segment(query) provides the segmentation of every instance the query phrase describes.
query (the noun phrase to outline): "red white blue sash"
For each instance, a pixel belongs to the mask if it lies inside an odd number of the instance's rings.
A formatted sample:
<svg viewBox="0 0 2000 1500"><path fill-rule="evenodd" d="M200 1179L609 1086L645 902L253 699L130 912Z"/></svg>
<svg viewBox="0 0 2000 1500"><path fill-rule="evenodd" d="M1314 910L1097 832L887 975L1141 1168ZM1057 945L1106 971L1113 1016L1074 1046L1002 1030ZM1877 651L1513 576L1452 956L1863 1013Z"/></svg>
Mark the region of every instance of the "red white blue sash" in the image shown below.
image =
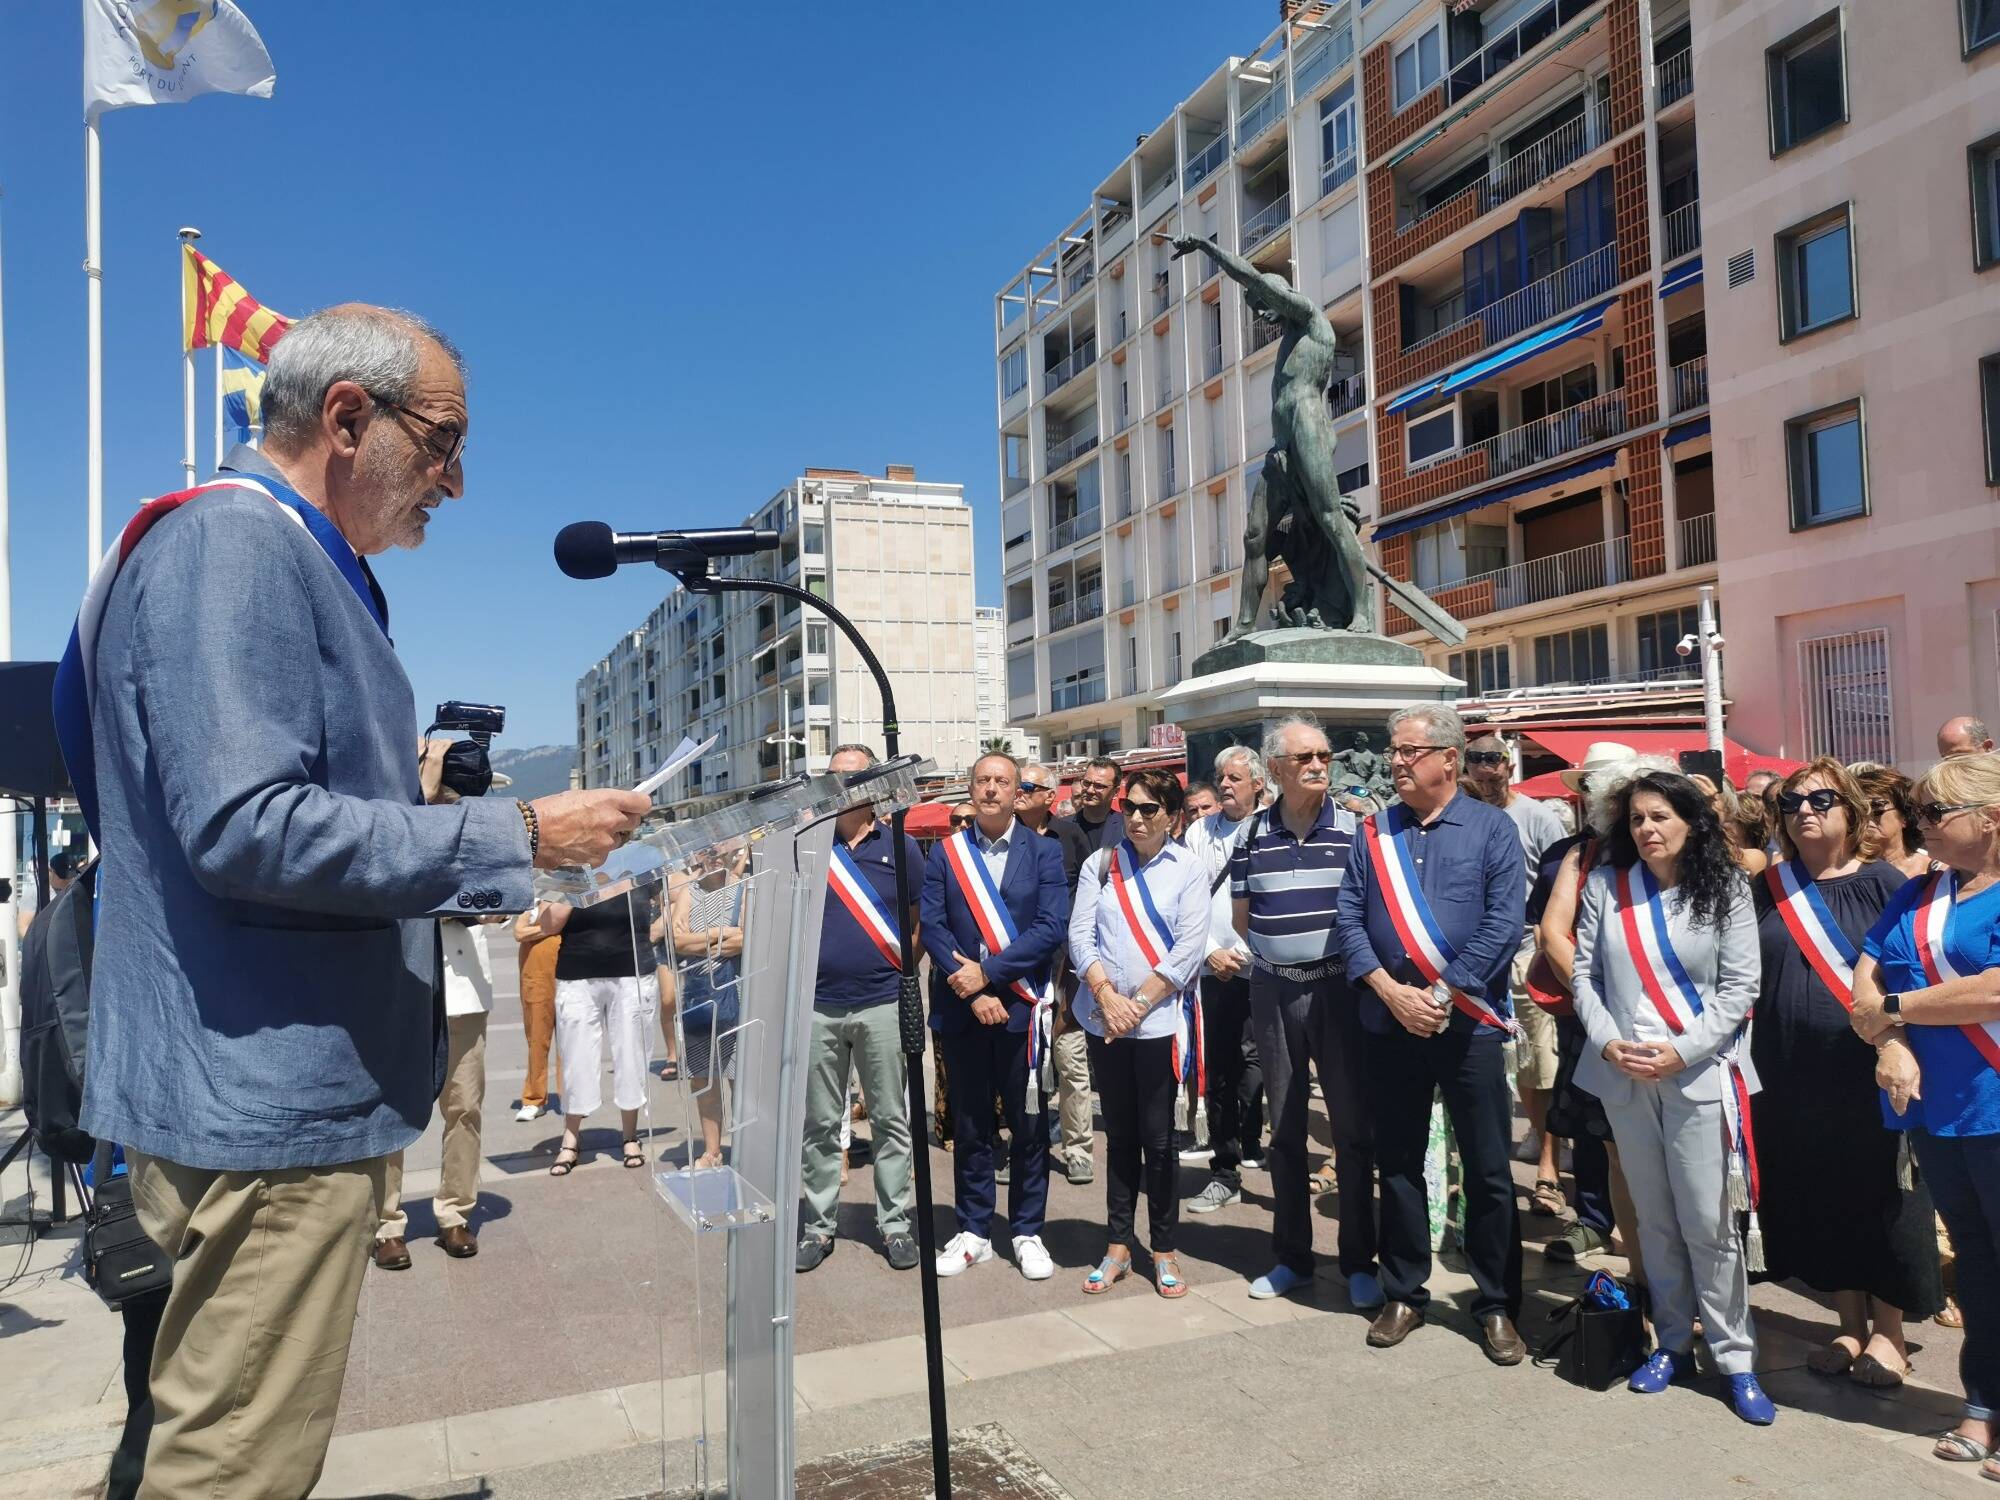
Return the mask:
<svg viewBox="0 0 2000 1500"><path fill-rule="evenodd" d="M982 856L972 840L972 830L965 829L943 841L947 868L965 901L989 955L1002 952L1018 938L1018 932ZM1054 1088L1051 1052L1053 988L1045 982L1038 990L1022 978L1010 982L1006 988L1033 1008L1028 1029L1027 1077L1027 1109L1039 1113L1042 1097ZM1023 826L1017 825L1017 839L1028 834Z"/></svg>
<svg viewBox="0 0 2000 1500"><path fill-rule="evenodd" d="M890 909L866 880L846 844L836 843L833 860L829 870L829 888L892 967L900 972L902 967L900 937Z"/></svg>
<svg viewBox="0 0 2000 1500"><path fill-rule="evenodd" d="M1777 911L1794 942L1815 973L1844 1008L1852 1010L1853 971L1860 954L1835 922L1814 881L1807 874L1801 860L1775 862L1763 872Z"/></svg>
<svg viewBox="0 0 2000 1500"><path fill-rule="evenodd" d="M1148 887L1134 847L1127 838L1109 852L1107 867L1115 898L1146 964L1164 977L1164 967L1173 945L1173 929L1159 910ZM1203 1048L1202 1025L1195 984L1191 981L1174 999L1176 1018L1173 1052L1174 1077L1186 1083L1192 1069L1198 1091L1205 1096L1205 1060Z"/></svg>
<svg viewBox="0 0 2000 1500"><path fill-rule="evenodd" d="M1519 1036L1519 1023L1499 1016L1481 999L1444 982L1444 970L1457 955L1435 918L1424 892L1407 842L1408 811L1399 804L1367 817L1363 829L1376 890L1407 954L1429 986L1444 984L1453 1006L1477 1022Z"/></svg>
<svg viewBox="0 0 2000 1500"><path fill-rule="evenodd" d="M1929 984L1935 986L1963 976L1948 956L1947 942L1959 880L1956 871L1946 870L1933 875L1914 912L1914 940ZM2000 1022L1962 1024L1960 1028L1987 1064L2000 1073Z"/></svg>

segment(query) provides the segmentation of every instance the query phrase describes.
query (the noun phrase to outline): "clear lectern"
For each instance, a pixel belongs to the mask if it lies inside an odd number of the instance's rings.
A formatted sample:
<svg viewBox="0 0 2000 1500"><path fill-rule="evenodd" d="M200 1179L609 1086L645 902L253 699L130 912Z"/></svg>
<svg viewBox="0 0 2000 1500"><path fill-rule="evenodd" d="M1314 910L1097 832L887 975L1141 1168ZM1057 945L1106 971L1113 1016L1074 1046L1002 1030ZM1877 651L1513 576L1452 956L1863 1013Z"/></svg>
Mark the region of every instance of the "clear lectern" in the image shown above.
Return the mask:
<svg viewBox="0 0 2000 1500"><path fill-rule="evenodd" d="M918 800L918 778L932 771L928 761L906 756L863 772L794 777L753 790L744 800L704 816L649 828L596 871L562 870L542 876L537 896L582 910L616 901L629 905L633 984L626 1015L612 1003L603 1023L645 1058L658 1034L650 999L673 1005L681 1077L648 1085L642 1125L652 1183L665 1207L653 1206L656 1278L651 1294L660 1311L663 1478L667 1496L786 1500L794 1494L793 1282L812 1003L835 817L860 801L872 801L881 817ZM912 870L913 901L922 871Z"/></svg>

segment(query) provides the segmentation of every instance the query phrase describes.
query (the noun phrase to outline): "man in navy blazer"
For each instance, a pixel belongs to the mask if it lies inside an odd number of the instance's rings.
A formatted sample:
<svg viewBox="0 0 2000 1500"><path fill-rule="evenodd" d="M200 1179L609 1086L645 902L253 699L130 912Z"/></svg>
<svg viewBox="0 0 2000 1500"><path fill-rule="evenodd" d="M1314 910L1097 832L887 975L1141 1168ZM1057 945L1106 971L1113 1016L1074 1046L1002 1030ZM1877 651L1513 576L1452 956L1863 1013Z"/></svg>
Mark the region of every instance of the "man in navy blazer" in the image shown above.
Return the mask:
<svg viewBox="0 0 2000 1500"><path fill-rule="evenodd" d="M1011 1138L1009 1221L1017 1264L1029 1280L1051 1277L1054 1265L1040 1239L1048 1192L1049 1106L1029 1068L1030 1038L1046 1057L1048 1020L1016 987L1048 998L1055 957L1065 938L1070 910L1060 843L1033 833L1014 819L1020 771L1011 757L995 752L975 762L971 778L974 825L936 845L928 859L921 904L922 939L931 961L931 1025L947 1070L948 1099L953 1121L957 1235L939 1252L937 1274L949 1277L992 1257L990 1229L994 1206L995 1091L999 1093ZM992 944L967 892L968 882L1007 914L1014 936L995 930Z"/></svg>

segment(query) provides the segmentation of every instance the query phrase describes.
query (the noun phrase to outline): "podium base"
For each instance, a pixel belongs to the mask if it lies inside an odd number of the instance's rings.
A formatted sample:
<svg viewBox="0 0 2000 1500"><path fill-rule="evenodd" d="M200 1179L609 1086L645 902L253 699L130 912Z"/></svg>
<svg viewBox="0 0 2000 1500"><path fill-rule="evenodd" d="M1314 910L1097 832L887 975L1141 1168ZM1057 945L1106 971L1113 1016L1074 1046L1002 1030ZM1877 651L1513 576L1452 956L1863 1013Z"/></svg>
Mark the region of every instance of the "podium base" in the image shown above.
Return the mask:
<svg viewBox="0 0 2000 1500"><path fill-rule="evenodd" d="M709 1168L694 1168L655 1173L655 1185L661 1196L688 1228L697 1233L721 1232L770 1223L777 1217L774 1203L728 1165Z"/></svg>
<svg viewBox="0 0 2000 1500"><path fill-rule="evenodd" d="M931 1448L928 1437L843 1452L799 1465L796 1478L798 1500L843 1500L863 1494L870 1500L930 1500L934 1493ZM953 1500L1072 1500L1071 1496L1016 1444L1002 1424L990 1423L954 1433L951 1438L951 1484ZM652 1495L645 1500L724 1500L718 1491L700 1497L692 1490Z"/></svg>

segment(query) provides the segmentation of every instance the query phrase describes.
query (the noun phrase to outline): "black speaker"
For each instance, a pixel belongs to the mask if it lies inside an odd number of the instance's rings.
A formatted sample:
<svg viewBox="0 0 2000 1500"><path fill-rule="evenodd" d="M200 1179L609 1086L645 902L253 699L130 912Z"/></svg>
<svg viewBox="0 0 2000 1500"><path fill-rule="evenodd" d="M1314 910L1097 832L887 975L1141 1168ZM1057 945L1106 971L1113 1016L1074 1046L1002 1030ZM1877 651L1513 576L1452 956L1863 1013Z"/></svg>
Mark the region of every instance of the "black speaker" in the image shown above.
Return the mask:
<svg viewBox="0 0 2000 1500"><path fill-rule="evenodd" d="M0 794L57 799L74 795L55 733L52 698L55 662L0 662Z"/></svg>

